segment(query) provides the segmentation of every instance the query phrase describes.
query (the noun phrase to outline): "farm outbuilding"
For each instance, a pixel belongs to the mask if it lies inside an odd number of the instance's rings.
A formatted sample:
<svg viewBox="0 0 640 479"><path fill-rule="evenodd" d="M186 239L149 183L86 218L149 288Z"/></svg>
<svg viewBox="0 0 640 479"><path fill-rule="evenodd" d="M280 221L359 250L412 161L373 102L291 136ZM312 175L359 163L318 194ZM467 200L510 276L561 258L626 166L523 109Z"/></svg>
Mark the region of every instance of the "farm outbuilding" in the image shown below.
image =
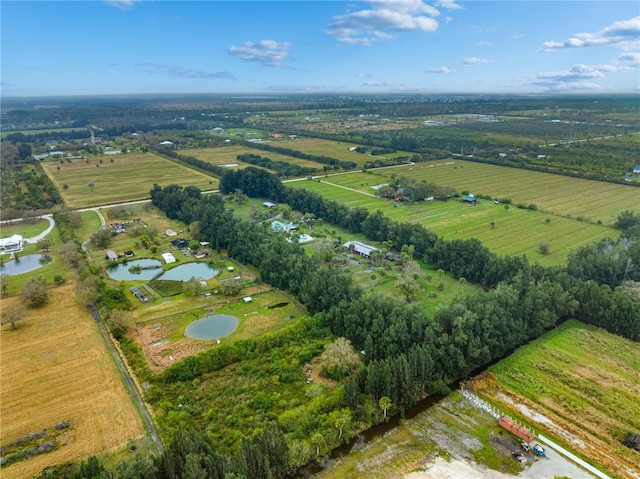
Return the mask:
<svg viewBox="0 0 640 479"><path fill-rule="evenodd" d="M533 441L534 437L533 433L524 427L518 424L510 418L505 416L501 416L498 421L499 425L519 438L527 443Z"/></svg>
<svg viewBox="0 0 640 479"><path fill-rule="evenodd" d="M162 257L165 262L165 264L168 264L176 262L176 260L172 253L164 253L163 252Z"/></svg>
<svg viewBox="0 0 640 479"><path fill-rule="evenodd" d="M344 243L344 247L349 250L353 249L355 253L366 258L370 258L372 251L380 251L379 249L373 246L362 243L358 241L349 241Z"/></svg>
<svg viewBox="0 0 640 479"><path fill-rule="evenodd" d="M117 261L118 259L118 255L113 250L109 250L106 252L106 256L108 260L113 261Z"/></svg>

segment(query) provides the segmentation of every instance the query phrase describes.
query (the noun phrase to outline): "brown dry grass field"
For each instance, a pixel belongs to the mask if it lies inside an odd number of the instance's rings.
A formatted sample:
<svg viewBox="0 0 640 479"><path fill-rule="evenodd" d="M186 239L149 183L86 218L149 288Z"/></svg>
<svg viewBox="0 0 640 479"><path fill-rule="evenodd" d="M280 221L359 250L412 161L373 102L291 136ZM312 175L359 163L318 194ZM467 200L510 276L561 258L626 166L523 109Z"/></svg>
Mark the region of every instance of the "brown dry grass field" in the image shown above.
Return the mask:
<svg viewBox="0 0 640 479"><path fill-rule="evenodd" d="M1 361L0 418L0 441L2 445L43 429L51 429L60 421L69 421L73 426L59 437L61 444L56 450L7 466L0 474L3 479L24 478L38 474L44 467L69 461L78 461L92 455L124 449L128 442L142 438L144 430L138 414L128 396L115 364L107 350L96 325L90 314L76 305L72 299L75 293L75 284L71 282L52 290L49 305L41 309L28 311L26 318L19 322L16 330L3 325L0 336ZM18 303L18 296L2 299L2 308Z"/></svg>
<svg viewBox="0 0 640 479"><path fill-rule="evenodd" d="M156 183L163 187L172 184L187 186L192 185L204 190L218 189L218 179L151 153L138 154L132 153L123 155L116 155L110 158L91 158L86 161L75 159L71 163L49 162L42 163L43 168L60 193L67 206L78 208L149 198L149 192ZM92 181L94 185L93 190L87 185ZM64 188L65 183L69 188Z"/></svg>

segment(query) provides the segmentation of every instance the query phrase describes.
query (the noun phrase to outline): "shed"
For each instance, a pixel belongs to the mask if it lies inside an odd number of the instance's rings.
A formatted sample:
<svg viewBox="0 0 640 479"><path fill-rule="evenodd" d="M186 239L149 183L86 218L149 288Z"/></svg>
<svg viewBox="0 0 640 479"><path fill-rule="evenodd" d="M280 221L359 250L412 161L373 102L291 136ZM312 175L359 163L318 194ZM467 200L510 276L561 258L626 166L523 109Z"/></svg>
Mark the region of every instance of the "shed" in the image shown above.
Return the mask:
<svg viewBox="0 0 640 479"><path fill-rule="evenodd" d="M168 264L176 262L176 260L172 253L164 253L163 252L162 257L166 264Z"/></svg>
<svg viewBox="0 0 640 479"><path fill-rule="evenodd" d="M510 418L506 416L501 416L498 421L499 425L519 438L526 442L531 442L534 438L533 433L524 427L518 424Z"/></svg>
<svg viewBox="0 0 640 479"><path fill-rule="evenodd" d="M108 250L106 253L106 257L111 261L117 261L118 259L118 255L112 250Z"/></svg>
<svg viewBox="0 0 640 479"><path fill-rule="evenodd" d="M167 229L165 233L168 237L173 237L177 236L177 232L175 230L171 229Z"/></svg>
<svg viewBox="0 0 640 479"><path fill-rule="evenodd" d="M380 251L379 248L356 241L349 241L344 244L345 249L352 249L357 254L366 258L370 258L372 251Z"/></svg>
<svg viewBox="0 0 640 479"><path fill-rule="evenodd" d="M635 167L634 165L633 173L636 174L640 174L640 165L636 165Z"/></svg>
<svg viewBox="0 0 640 479"><path fill-rule="evenodd" d="M264 203L263 201L263 206L264 206L269 209L271 209L275 207L276 205L277 204L270 201L265 201Z"/></svg>
<svg viewBox="0 0 640 479"><path fill-rule="evenodd" d="M477 199L474 194L470 194L468 195L463 197L462 200L465 203L475 204L477 203Z"/></svg>
<svg viewBox="0 0 640 479"><path fill-rule="evenodd" d="M243 300L245 303L250 303L252 300L252 298L250 297L244 297Z"/></svg>

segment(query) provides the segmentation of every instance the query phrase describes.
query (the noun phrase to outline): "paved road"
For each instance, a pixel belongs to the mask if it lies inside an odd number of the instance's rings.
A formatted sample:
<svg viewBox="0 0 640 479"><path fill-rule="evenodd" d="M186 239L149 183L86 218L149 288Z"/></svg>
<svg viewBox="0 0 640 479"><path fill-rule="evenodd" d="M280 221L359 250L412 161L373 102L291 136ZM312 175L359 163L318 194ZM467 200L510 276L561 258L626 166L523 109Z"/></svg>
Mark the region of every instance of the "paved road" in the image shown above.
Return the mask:
<svg viewBox="0 0 640 479"><path fill-rule="evenodd" d="M538 435L537 438L542 442L552 449L568 458L572 461L591 473L597 477L604 479L612 479L608 475L602 472L581 459L562 447L551 440L542 435Z"/></svg>

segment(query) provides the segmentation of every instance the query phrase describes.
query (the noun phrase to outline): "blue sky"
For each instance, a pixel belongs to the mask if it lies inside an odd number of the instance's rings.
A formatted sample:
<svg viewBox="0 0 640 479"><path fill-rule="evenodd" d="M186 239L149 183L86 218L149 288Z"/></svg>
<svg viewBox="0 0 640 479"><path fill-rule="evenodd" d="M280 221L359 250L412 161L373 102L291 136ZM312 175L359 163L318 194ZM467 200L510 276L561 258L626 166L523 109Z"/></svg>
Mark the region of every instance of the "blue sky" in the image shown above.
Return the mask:
<svg viewBox="0 0 640 479"><path fill-rule="evenodd" d="M359 93L374 94L405 93L640 93L640 3L636 1L465 1L379 0L363 2L323 1L192 1L134 0L39 2L3 0L0 4L1 39L1 94L14 96L182 93Z"/></svg>

